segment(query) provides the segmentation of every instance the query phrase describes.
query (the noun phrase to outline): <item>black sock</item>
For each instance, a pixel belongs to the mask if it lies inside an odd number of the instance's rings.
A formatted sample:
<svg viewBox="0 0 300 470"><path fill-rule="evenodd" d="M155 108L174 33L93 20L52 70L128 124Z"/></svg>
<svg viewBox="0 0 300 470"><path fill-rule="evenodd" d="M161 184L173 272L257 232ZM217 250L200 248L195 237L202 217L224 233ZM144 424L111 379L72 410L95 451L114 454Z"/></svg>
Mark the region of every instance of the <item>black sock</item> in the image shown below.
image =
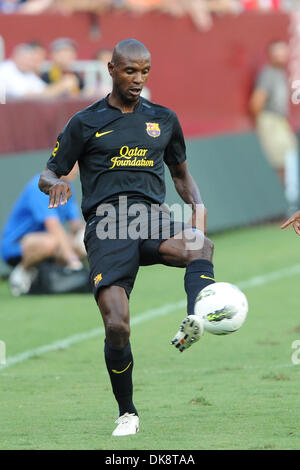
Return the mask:
<svg viewBox="0 0 300 470"><path fill-rule="evenodd" d="M196 298L199 292L208 285L215 282L214 277L214 273L213 264L209 260L203 259L198 259L193 261L187 266L184 281L185 288L187 295L187 311L188 315L194 314L194 306Z"/></svg>
<svg viewBox="0 0 300 470"><path fill-rule="evenodd" d="M119 416L120 416L127 412L138 414L132 400L133 396L132 371L133 367L133 358L129 341L126 346L121 349L112 349L105 339L105 346L104 350L107 369L109 374L113 391L114 394L119 406Z"/></svg>

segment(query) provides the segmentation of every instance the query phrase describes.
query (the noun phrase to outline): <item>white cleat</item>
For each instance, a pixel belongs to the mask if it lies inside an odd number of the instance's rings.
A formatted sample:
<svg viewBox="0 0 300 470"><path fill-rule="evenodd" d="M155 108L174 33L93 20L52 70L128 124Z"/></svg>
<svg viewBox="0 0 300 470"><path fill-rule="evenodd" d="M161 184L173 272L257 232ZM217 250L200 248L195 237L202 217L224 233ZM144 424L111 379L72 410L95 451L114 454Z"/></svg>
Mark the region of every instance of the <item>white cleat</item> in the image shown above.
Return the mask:
<svg viewBox="0 0 300 470"><path fill-rule="evenodd" d="M28 293L33 281L37 274L36 268L24 269L22 265L18 264L12 271L9 277L9 284L12 295L16 297Z"/></svg>
<svg viewBox="0 0 300 470"><path fill-rule="evenodd" d="M119 424L118 425L115 429L112 434L112 436L123 436L135 434L139 431L139 417L136 415L132 413L125 413L125 414L121 416L117 419L115 423Z"/></svg>
<svg viewBox="0 0 300 470"><path fill-rule="evenodd" d="M178 348L180 352L182 352L190 347L190 346L198 341L204 333L204 323L202 319L197 315L188 315L182 322L179 330L171 342L171 344Z"/></svg>

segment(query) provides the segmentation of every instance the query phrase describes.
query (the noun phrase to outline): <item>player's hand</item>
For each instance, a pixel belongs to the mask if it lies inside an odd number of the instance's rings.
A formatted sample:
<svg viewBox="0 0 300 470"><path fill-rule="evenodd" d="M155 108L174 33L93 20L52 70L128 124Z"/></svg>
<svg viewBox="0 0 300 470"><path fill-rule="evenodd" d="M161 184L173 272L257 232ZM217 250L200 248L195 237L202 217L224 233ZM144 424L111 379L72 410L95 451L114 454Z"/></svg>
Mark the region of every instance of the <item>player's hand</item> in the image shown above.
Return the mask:
<svg viewBox="0 0 300 470"><path fill-rule="evenodd" d="M49 188L49 204L48 208L56 208L60 205L63 205L67 203L69 199L72 195L72 191L70 186L69 184L61 180Z"/></svg>
<svg viewBox="0 0 300 470"><path fill-rule="evenodd" d="M294 214L281 225L281 229L284 229L291 225L291 223L296 233L300 236L300 211L298 211Z"/></svg>

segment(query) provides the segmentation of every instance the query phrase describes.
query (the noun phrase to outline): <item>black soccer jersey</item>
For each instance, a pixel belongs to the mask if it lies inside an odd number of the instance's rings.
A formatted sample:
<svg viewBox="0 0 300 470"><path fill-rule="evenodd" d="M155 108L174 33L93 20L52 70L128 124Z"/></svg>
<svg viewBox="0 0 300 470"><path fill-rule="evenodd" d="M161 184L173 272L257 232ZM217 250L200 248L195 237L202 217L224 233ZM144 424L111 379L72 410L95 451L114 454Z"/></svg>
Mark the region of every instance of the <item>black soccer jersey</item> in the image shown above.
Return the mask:
<svg viewBox="0 0 300 470"><path fill-rule="evenodd" d="M107 97L95 103L74 115L70 120L58 138L56 146L47 164L48 168L60 176L68 174L78 160L82 187L82 210L85 220L95 214L99 204L104 203L116 202L119 196L123 195L160 204L164 202L165 196L164 163L171 165L182 163L186 158L184 137L176 114L171 110L141 98L132 113L123 113L118 109L110 105Z"/></svg>

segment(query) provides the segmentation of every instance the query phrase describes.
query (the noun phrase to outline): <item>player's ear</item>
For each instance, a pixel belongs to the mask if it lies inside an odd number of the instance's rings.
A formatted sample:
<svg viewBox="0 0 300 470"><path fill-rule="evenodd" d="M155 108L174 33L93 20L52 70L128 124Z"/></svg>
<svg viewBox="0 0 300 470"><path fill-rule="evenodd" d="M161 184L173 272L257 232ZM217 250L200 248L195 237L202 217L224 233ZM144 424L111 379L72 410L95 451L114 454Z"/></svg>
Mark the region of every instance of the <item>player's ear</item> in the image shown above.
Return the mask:
<svg viewBox="0 0 300 470"><path fill-rule="evenodd" d="M114 65L112 62L108 62L108 65L107 63L109 74L112 76L113 75Z"/></svg>

